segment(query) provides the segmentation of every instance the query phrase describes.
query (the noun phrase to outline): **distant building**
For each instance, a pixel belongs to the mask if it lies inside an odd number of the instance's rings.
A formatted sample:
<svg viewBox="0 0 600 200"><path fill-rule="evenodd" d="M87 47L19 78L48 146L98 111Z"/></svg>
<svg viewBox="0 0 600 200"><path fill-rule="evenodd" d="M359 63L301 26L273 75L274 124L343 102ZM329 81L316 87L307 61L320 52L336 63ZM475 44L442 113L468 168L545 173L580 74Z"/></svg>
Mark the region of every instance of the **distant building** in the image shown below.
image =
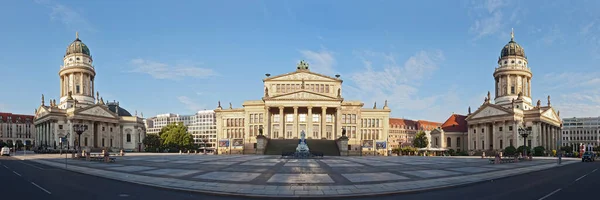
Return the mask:
<svg viewBox="0 0 600 200"><path fill-rule="evenodd" d="M412 146L412 142L418 130L418 126L417 121L407 119L395 118L390 118L390 127L388 135L388 146L390 150L395 148L400 147Z"/></svg>
<svg viewBox="0 0 600 200"><path fill-rule="evenodd" d="M575 146L575 148L583 144L587 146L591 145L594 146L600 146L600 117L590 117L578 118L572 117L574 118L563 118L563 125L561 139L562 139L561 144L563 146Z"/></svg>
<svg viewBox="0 0 600 200"><path fill-rule="evenodd" d="M216 130L216 113L212 110L205 110L203 111L199 111L193 115L180 115L171 113L158 115L147 119L146 123L148 134L159 134L161 129L169 124L173 123L182 122L188 128L188 132L192 135L194 139L194 143L205 147L209 150L214 150L216 143L217 139Z"/></svg>
<svg viewBox="0 0 600 200"><path fill-rule="evenodd" d="M430 132L431 138L432 138L431 147L436 148L448 149L452 149L458 152L461 151L466 151L468 148L467 140L468 138L468 128L466 120L467 116L456 114L452 114L441 126L435 129Z"/></svg>
<svg viewBox="0 0 600 200"><path fill-rule="evenodd" d="M0 113L0 146L4 144L11 146L16 142L18 144L20 143L29 146L33 145L33 141L35 140L35 129L33 125L33 120L34 116L30 115L21 115L9 113Z"/></svg>

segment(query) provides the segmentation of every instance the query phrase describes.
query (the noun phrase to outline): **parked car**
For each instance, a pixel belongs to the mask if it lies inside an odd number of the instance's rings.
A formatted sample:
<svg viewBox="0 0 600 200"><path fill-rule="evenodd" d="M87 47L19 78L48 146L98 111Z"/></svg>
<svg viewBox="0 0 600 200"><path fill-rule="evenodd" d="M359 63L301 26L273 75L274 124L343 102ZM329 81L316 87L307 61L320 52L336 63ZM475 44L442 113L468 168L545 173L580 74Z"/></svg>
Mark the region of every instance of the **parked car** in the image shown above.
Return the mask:
<svg viewBox="0 0 600 200"><path fill-rule="evenodd" d="M0 151L0 155L3 156L10 156L10 148L8 147L3 147Z"/></svg>
<svg viewBox="0 0 600 200"><path fill-rule="evenodd" d="M589 162L594 162L595 160L595 156L593 152L585 152L582 156L582 162L591 161Z"/></svg>

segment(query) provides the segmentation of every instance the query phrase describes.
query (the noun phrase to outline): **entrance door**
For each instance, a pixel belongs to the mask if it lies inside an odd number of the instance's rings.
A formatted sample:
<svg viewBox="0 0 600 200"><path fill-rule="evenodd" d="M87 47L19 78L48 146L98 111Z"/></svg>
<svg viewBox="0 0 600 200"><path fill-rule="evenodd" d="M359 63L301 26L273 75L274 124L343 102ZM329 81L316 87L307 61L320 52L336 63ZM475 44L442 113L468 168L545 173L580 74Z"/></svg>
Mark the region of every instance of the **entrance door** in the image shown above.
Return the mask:
<svg viewBox="0 0 600 200"><path fill-rule="evenodd" d="M488 136L488 140L487 143L489 148L487 149L492 150L493 150L494 144L494 135L495 129L494 131L493 125L489 125L488 129L489 131L487 132Z"/></svg>
<svg viewBox="0 0 600 200"><path fill-rule="evenodd" d="M94 148L97 148L98 146L98 125L99 124L95 123L93 125L93 144Z"/></svg>

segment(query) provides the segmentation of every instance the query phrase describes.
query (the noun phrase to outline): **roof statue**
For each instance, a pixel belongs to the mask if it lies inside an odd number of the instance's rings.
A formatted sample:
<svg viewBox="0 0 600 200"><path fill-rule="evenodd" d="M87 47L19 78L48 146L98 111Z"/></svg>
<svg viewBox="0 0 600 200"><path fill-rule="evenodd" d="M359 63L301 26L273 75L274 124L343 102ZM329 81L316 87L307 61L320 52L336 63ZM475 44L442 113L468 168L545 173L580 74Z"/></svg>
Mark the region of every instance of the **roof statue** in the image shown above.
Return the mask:
<svg viewBox="0 0 600 200"><path fill-rule="evenodd" d="M551 99L549 94L547 98L548 100L547 104L548 102L548 106L551 106Z"/></svg>
<svg viewBox="0 0 600 200"><path fill-rule="evenodd" d="M218 103L218 107L216 108L223 108L221 106L221 102L219 100Z"/></svg>
<svg viewBox="0 0 600 200"><path fill-rule="evenodd" d="M557 114L560 118L560 111L557 111Z"/></svg>
<svg viewBox="0 0 600 200"><path fill-rule="evenodd" d="M522 98L522 92L519 92L518 95L517 99L521 100Z"/></svg>
<svg viewBox="0 0 600 200"><path fill-rule="evenodd" d="M538 100L537 102L537 106L538 108L541 107L541 100Z"/></svg>
<svg viewBox="0 0 600 200"><path fill-rule="evenodd" d="M104 105L105 105L105 104L102 97L100 97L100 101L101 103L99 104Z"/></svg>
<svg viewBox="0 0 600 200"><path fill-rule="evenodd" d="M99 92L97 90L96 95L96 99L97 103L101 103L98 101L100 100L99 96Z"/></svg>
<svg viewBox="0 0 600 200"><path fill-rule="evenodd" d="M338 92L337 97L340 98L341 96L341 88L338 88Z"/></svg>
<svg viewBox="0 0 600 200"><path fill-rule="evenodd" d="M468 113L470 116L471 112L471 107L469 105L468 109Z"/></svg>
<svg viewBox="0 0 600 200"><path fill-rule="evenodd" d="M143 119L143 112L141 112L141 116Z"/></svg>
<svg viewBox="0 0 600 200"><path fill-rule="evenodd" d="M376 103L375 101L374 104L373 109L376 109L377 108Z"/></svg>
<svg viewBox="0 0 600 200"><path fill-rule="evenodd" d="M268 90L267 86L266 88L265 86L265 97L269 97Z"/></svg>
<svg viewBox="0 0 600 200"><path fill-rule="evenodd" d="M301 89L305 89L305 82L303 78L302 80Z"/></svg>
<svg viewBox="0 0 600 200"><path fill-rule="evenodd" d="M41 102L42 107L45 103L45 100L43 99L45 99L43 94L42 93Z"/></svg>
<svg viewBox="0 0 600 200"><path fill-rule="evenodd" d="M491 96L490 91L488 91L487 96L488 102L491 98Z"/></svg>
<svg viewBox="0 0 600 200"><path fill-rule="evenodd" d="M303 60L297 65L297 69L300 70L308 70L309 64Z"/></svg>
<svg viewBox="0 0 600 200"><path fill-rule="evenodd" d="M76 32L76 39L79 39L79 35L77 31Z"/></svg>
<svg viewBox="0 0 600 200"><path fill-rule="evenodd" d="M384 109L388 108L388 102L386 99L384 102L384 108L383 106Z"/></svg>
<svg viewBox="0 0 600 200"><path fill-rule="evenodd" d="M229 109L232 109L232 103L230 101L229 105Z"/></svg>
<svg viewBox="0 0 600 200"><path fill-rule="evenodd" d="M67 100L73 100L72 93L72 91L69 91L68 94Z"/></svg>
<svg viewBox="0 0 600 200"><path fill-rule="evenodd" d="M138 115L137 110L135 110L135 115L137 118Z"/></svg>
<svg viewBox="0 0 600 200"><path fill-rule="evenodd" d="M514 28L511 28L511 41L514 41Z"/></svg>

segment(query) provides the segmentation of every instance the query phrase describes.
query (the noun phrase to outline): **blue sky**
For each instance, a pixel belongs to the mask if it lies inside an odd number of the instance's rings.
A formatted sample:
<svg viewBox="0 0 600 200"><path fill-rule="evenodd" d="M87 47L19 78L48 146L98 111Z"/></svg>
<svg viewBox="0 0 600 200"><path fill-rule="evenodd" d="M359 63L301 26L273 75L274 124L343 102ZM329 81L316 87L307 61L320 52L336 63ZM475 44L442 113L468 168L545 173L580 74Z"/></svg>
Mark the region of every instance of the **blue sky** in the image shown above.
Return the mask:
<svg viewBox="0 0 600 200"><path fill-rule="evenodd" d="M178 1L64 1L42 0L33 1L7 0L0 4L0 112L31 114L40 103L41 94L53 99L59 98L59 70L67 45L74 40L76 31L90 48L97 71L96 88L105 100L116 100L133 114L136 110L148 116L164 113L192 114L197 110L215 108L219 100L240 108L242 101L260 99L263 93L262 80L265 73L278 74L293 71L299 59L308 61L312 70L330 76L340 74L344 82L343 96L348 99L365 101L365 107L388 100L394 117L443 121L453 112L465 114L470 105L474 111L481 104L488 90L493 91L493 71L502 47L509 41L511 28L515 28L515 40L524 47L534 74L532 92L535 100L552 96L552 103L561 113L561 117L597 116L600 108L600 92L596 87L600 82L598 65L600 58L600 1L518 1L514 0L460 1L350 1L342 0L320 1Z"/></svg>

